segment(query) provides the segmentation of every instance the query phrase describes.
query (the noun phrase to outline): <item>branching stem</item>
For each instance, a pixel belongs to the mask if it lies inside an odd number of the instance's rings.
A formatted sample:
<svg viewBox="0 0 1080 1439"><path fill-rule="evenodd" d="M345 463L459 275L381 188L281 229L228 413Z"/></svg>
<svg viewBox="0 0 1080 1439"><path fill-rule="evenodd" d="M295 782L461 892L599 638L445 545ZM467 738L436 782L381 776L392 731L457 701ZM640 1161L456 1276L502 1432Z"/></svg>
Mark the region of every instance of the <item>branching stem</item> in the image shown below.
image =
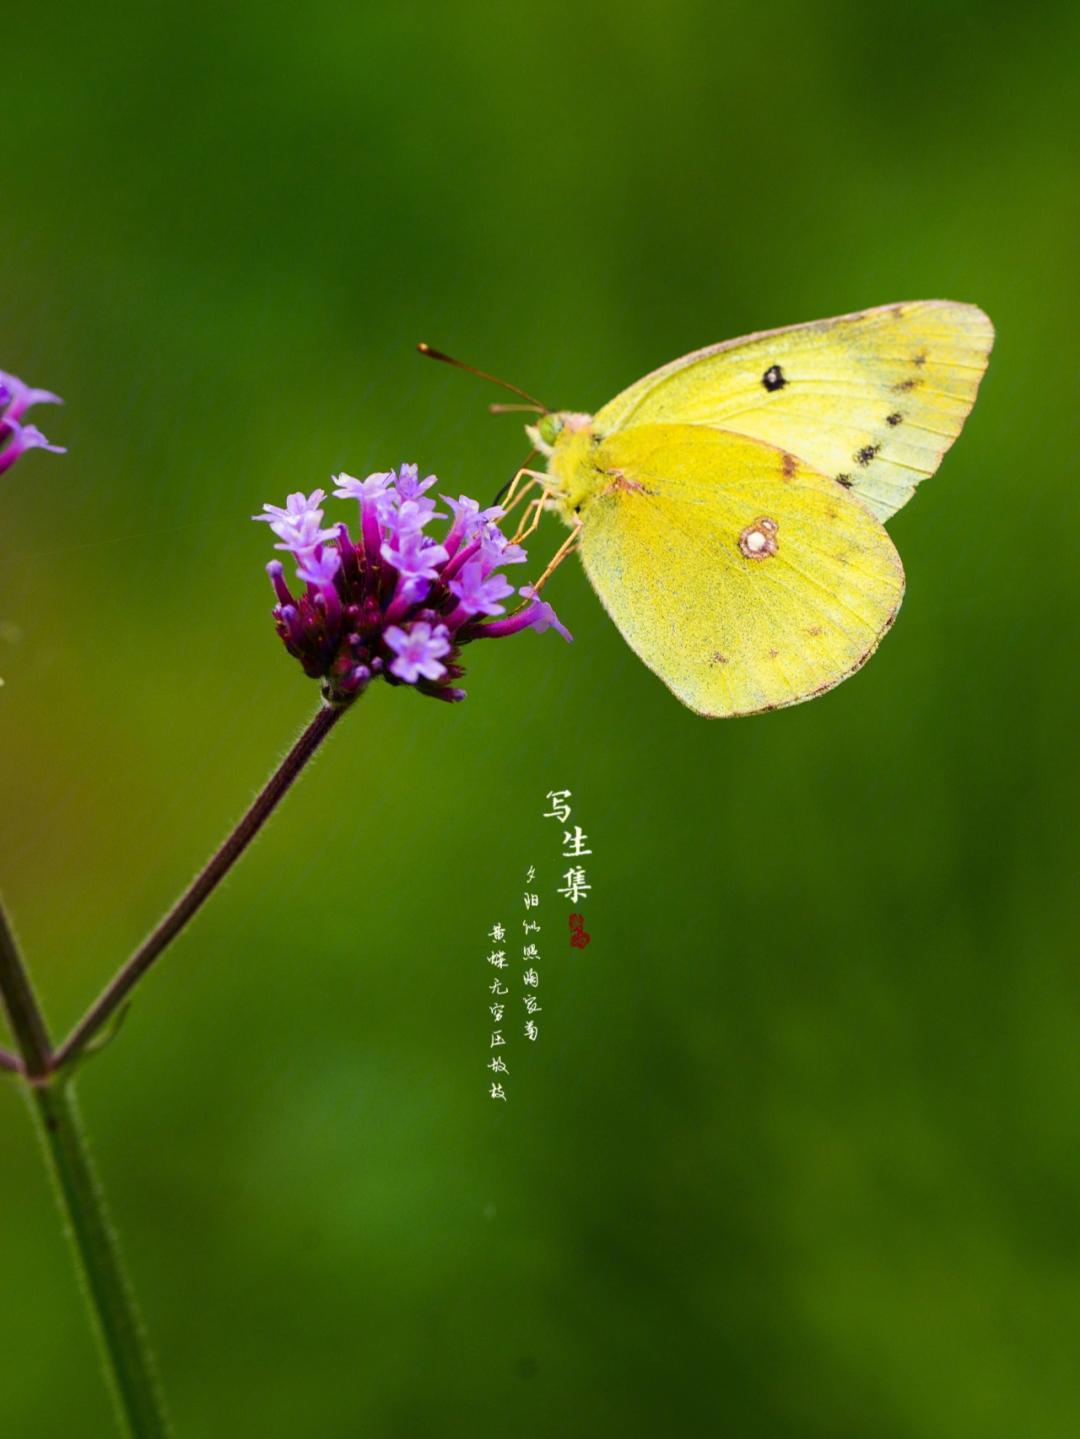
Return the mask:
<svg viewBox="0 0 1080 1439"><path fill-rule="evenodd" d="M46 1024L5 911L0 904L0 994L12 1033L16 1040L22 1059L21 1067L31 1080L44 1078L52 1067L52 1052Z"/></svg>
<svg viewBox="0 0 1080 1439"><path fill-rule="evenodd" d="M157 927L124 966L58 1050L53 1050L46 1023L6 914L0 904L0 998L19 1052L17 1056L0 1049L0 1070L21 1075L40 1130L104 1355L106 1369L123 1429L130 1439L166 1439L169 1432L148 1346L78 1116L72 1082L75 1063L118 1013L136 984L200 908L245 851L351 702L345 705L322 705L229 837Z"/></svg>
<svg viewBox="0 0 1080 1439"><path fill-rule="evenodd" d="M350 706L341 704L321 706L237 826L186 891L101 994L56 1053L54 1063L57 1069L73 1062L105 1026L161 953L178 935L249 846L327 735Z"/></svg>

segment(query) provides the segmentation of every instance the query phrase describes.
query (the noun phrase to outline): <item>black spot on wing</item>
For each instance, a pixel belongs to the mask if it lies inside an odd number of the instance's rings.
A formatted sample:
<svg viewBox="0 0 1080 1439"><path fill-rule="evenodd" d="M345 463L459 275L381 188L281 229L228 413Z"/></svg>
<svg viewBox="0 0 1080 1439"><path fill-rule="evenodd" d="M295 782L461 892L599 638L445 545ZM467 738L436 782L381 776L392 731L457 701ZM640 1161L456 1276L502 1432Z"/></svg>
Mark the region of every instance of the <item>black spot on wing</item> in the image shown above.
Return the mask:
<svg viewBox="0 0 1080 1439"><path fill-rule="evenodd" d="M771 393L781 389L788 383L779 364L774 364L765 371L761 382L766 390Z"/></svg>
<svg viewBox="0 0 1080 1439"><path fill-rule="evenodd" d="M921 382L918 378L911 377L891 387L896 391L902 393L911 391L919 386Z"/></svg>
<svg viewBox="0 0 1080 1439"><path fill-rule="evenodd" d="M867 445L858 450L853 457L860 466L867 466L876 456L881 448L880 444L874 445Z"/></svg>
<svg viewBox="0 0 1080 1439"><path fill-rule="evenodd" d="M852 476L849 474L838 474L835 478L837 482L846 488L851 488L854 482Z"/></svg>
<svg viewBox="0 0 1080 1439"><path fill-rule="evenodd" d="M892 427L895 427L902 423L903 415L898 411L887 416L886 423Z"/></svg>

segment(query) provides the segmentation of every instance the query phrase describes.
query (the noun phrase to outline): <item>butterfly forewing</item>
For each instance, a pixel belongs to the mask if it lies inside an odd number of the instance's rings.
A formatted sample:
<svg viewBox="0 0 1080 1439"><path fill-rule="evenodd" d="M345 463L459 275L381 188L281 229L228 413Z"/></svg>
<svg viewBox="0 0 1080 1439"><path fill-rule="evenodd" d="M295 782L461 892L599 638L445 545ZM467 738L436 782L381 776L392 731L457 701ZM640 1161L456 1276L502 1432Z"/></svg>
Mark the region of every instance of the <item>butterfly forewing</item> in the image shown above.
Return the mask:
<svg viewBox="0 0 1080 1439"><path fill-rule="evenodd" d="M595 450L597 494L583 512L582 559L595 588L629 644L688 706L710 717L746 714L807 700L837 684L867 659L895 616L904 590L900 560L883 526L839 485L771 446L736 435L689 425L635 425L604 440Z"/></svg>
<svg viewBox="0 0 1080 1439"><path fill-rule="evenodd" d="M937 300L893 305L838 318L744 337L687 356L642 379L602 409L594 418L597 431L604 435L650 424L679 423L722 428L778 446L847 488L883 520L908 501L920 480L933 473L970 413L993 341L993 329L984 312L973 306Z"/></svg>

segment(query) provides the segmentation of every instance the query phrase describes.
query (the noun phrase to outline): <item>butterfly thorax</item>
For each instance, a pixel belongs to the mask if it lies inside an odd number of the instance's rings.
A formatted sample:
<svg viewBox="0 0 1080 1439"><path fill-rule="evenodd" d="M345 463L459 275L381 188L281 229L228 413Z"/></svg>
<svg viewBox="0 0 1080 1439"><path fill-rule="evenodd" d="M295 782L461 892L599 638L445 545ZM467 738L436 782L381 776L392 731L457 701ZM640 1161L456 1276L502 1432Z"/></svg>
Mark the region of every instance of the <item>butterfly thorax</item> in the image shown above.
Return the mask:
<svg viewBox="0 0 1080 1439"><path fill-rule="evenodd" d="M603 487L603 470L597 462L600 437L593 430L593 416L576 412L559 412L544 416L539 426L526 426L531 442L547 457L547 470L550 477L549 504L568 525L573 525Z"/></svg>
<svg viewBox="0 0 1080 1439"><path fill-rule="evenodd" d="M564 430L557 439L548 463L548 473L557 486L551 497L554 507L566 523L572 525L585 514L602 487L603 481L602 469L598 462L599 439L590 428L573 431Z"/></svg>

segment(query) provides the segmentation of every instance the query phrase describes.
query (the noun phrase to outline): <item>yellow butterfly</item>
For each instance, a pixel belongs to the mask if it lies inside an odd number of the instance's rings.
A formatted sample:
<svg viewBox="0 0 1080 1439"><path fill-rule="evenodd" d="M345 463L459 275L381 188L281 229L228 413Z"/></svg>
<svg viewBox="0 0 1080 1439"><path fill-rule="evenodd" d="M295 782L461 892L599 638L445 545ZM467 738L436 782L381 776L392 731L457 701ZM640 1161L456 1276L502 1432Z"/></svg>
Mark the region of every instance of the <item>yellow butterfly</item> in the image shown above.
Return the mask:
<svg viewBox="0 0 1080 1439"><path fill-rule="evenodd" d="M736 339L684 356L638 381L595 414L549 413L527 431L535 447L547 456L546 499L574 530L587 574L611 617L635 652L693 711L715 717L753 714L808 700L836 686L866 662L896 617L905 589L902 563L882 523L909 500L920 480L933 473L970 412L992 348L994 329L983 311L964 303L931 301L899 304Z"/></svg>

